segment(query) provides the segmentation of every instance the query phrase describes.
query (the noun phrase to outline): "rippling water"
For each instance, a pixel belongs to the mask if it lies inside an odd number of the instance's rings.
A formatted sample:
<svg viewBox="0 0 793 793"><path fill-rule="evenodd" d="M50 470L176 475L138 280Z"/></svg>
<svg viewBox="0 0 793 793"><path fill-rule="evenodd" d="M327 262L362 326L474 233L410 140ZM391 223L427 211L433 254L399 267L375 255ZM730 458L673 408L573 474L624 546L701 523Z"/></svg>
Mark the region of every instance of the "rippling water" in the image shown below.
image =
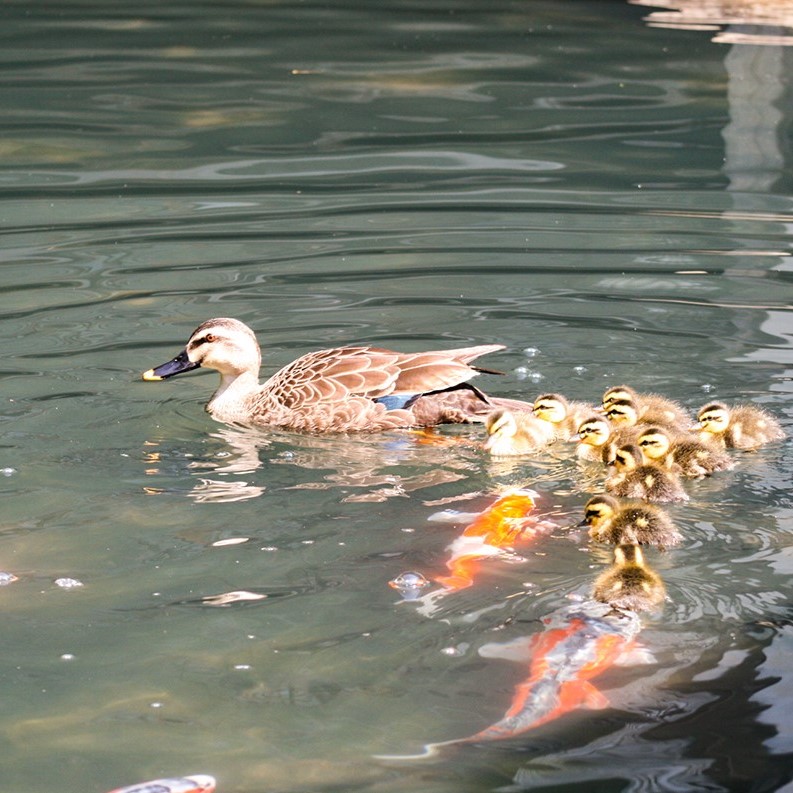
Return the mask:
<svg viewBox="0 0 793 793"><path fill-rule="evenodd" d="M646 9L617 2L300 3L38 4L21 0L6 5L0 52L0 153L2 398L0 569L20 579L0 589L5 627L1 665L3 788L18 793L105 791L134 781L199 772L217 776L219 793L279 791L516 791L529 789L774 791L792 780L790 694L793 457L788 441L737 457L736 469L687 486L692 502L669 510L686 537L681 547L647 555L667 586L663 612L643 618L641 641L654 663L614 669L596 682L612 703L606 710L580 710L512 741L461 746L429 762L392 764L372 759L471 734L500 718L527 667L478 655L479 647L539 633L543 617L587 594L609 556L573 527L599 480L582 472L563 447L527 460L496 464L483 453L477 428L452 428L433 440L412 436L314 437L222 427L202 412L215 376L192 376L156 385L139 382L140 372L173 356L203 318L235 315L256 329L265 351L265 374L317 347L365 341L406 350L499 342L507 349L486 359L507 376L479 378L486 391L519 398L554 390L591 402L618 381L669 394L692 410L712 399L760 402L791 429L791 304L791 51L784 46L713 42L708 31L650 28ZM438 577L461 525L429 520L443 508L477 513L506 485L529 485L553 527L507 559L484 562L475 586L436 601L432 610L403 601L387 582L407 569Z"/></svg>

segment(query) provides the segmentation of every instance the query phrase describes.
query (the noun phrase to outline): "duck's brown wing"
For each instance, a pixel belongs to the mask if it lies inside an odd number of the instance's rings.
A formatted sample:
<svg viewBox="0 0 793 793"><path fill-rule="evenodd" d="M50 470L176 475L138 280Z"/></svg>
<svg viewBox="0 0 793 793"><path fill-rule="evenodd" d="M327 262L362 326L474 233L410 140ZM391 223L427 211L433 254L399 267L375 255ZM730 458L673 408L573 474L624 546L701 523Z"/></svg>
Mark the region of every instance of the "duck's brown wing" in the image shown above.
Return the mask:
<svg viewBox="0 0 793 793"><path fill-rule="evenodd" d="M483 346L444 351L406 354L373 347L344 347L317 351L303 356L280 370L263 384L257 400L263 403L294 409L312 404L341 402L356 396L374 399L392 394L419 394L452 387L461 384L479 372L466 362L484 353L503 348L500 344Z"/></svg>

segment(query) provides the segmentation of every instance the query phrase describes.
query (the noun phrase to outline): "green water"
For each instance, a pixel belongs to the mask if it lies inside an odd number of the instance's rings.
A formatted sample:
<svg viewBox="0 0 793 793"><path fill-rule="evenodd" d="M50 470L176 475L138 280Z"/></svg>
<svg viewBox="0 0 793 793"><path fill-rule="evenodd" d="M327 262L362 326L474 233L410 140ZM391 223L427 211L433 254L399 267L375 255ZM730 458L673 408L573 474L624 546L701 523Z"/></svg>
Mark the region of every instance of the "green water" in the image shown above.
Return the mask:
<svg viewBox="0 0 793 793"><path fill-rule="evenodd" d="M452 429L450 445L423 444L407 435L323 438L223 427L202 411L216 376L197 374L158 384L140 382L140 372L177 354L195 325L212 316L235 316L254 327L263 346L265 375L311 349L364 341L405 351L501 342L507 349L482 361L507 373L477 380L487 392L526 399L547 390L595 402L606 387L623 381L679 399L692 411L709 400L756 401L791 427L791 51L783 46L713 43L712 32L649 27L643 9L618 2L309 2L35 3L6 3L0 35L0 161L2 397L0 567L20 580L0 588L4 630L0 660L2 789L11 793L98 793L146 779L204 772L218 777L218 793L572 790L774 791L792 780L790 695L793 456L788 442L738 456L735 470L687 486L692 502L669 509L685 537L681 547L647 556L666 584L669 602L647 618L640 638L655 663L612 670L598 683L614 707L576 713L511 741L460 747L429 763L386 764L372 755L419 752L423 744L471 735L501 717L527 667L477 655L480 645L539 633L544 616L587 593L609 556L572 527L599 481L584 475L564 448L522 462L494 464L481 449L481 429ZM476 513L503 485L530 485L557 528L518 551L524 561L489 561L473 588L444 598L431 616L401 600L387 582L406 569L439 576L461 526L427 520L443 507ZM242 590L266 597L219 606L205 598Z"/></svg>

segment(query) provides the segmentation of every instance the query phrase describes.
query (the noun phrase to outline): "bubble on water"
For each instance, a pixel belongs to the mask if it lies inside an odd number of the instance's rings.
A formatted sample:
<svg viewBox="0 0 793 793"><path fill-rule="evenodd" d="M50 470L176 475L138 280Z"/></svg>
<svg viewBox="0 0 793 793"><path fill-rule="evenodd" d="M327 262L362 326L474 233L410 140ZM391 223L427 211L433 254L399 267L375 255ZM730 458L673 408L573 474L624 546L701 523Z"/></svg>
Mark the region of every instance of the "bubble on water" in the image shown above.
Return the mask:
<svg viewBox="0 0 793 793"><path fill-rule="evenodd" d="M413 571L407 571L397 576L389 582L389 586L396 589L413 588L420 588L428 586L430 582L423 574Z"/></svg>
<svg viewBox="0 0 793 793"><path fill-rule="evenodd" d="M71 661L75 659L75 655L71 653L64 653L60 656L60 660L67 661Z"/></svg>
<svg viewBox="0 0 793 793"><path fill-rule="evenodd" d="M0 473L4 476L8 477L12 476L17 473L17 469L12 467L8 466L6 467L0 468Z"/></svg>
<svg viewBox="0 0 793 793"><path fill-rule="evenodd" d="M78 588L85 585L80 580L68 577L62 577L55 580L54 583L57 586L63 589L67 589Z"/></svg>
<svg viewBox="0 0 793 793"><path fill-rule="evenodd" d="M442 648L441 653L451 657L459 657L464 655L470 647L470 643L466 642L463 642L458 645Z"/></svg>
<svg viewBox="0 0 793 793"><path fill-rule="evenodd" d="M417 600L420 596L422 591L432 583L422 574L415 571L407 571L400 574L388 582L389 586L398 591L404 600Z"/></svg>
<svg viewBox="0 0 793 793"><path fill-rule="evenodd" d="M540 352L539 348L533 347L524 348L523 353L527 358L533 358L537 356Z"/></svg>
<svg viewBox="0 0 793 793"><path fill-rule="evenodd" d="M573 367L573 370L575 373L580 375L585 373L589 370L586 366L582 365L578 365Z"/></svg>
<svg viewBox="0 0 793 793"><path fill-rule="evenodd" d="M14 582L19 580L18 577L11 573L7 572L0 572L0 586L8 585Z"/></svg>
<svg viewBox="0 0 793 793"><path fill-rule="evenodd" d="M701 386L701 390L706 393L709 393L715 390L715 386L714 385L709 383L706 383Z"/></svg>

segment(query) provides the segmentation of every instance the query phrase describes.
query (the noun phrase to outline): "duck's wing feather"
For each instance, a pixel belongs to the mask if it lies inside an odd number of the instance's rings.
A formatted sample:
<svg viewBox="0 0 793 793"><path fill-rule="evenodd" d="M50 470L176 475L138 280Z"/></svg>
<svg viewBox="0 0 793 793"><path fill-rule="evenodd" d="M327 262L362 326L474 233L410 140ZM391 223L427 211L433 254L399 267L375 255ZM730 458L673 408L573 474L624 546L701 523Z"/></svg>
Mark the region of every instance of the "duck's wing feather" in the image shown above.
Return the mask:
<svg viewBox="0 0 793 793"><path fill-rule="evenodd" d="M341 402L356 396L374 399L392 394L419 394L452 387L467 381L479 371L466 363L479 355L501 349L503 345L482 345L475 347L436 352L402 353L369 346L337 348L317 351L303 356L275 373L261 388L257 401L279 404L292 409L309 404Z"/></svg>
<svg viewBox="0 0 793 793"><path fill-rule="evenodd" d="M482 355L502 349L503 345L494 344L470 347L451 350L401 354L397 363L399 373L394 389L394 393L419 394L451 388L466 382L481 371L493 371L470 366L469 362Z"/></svg>

